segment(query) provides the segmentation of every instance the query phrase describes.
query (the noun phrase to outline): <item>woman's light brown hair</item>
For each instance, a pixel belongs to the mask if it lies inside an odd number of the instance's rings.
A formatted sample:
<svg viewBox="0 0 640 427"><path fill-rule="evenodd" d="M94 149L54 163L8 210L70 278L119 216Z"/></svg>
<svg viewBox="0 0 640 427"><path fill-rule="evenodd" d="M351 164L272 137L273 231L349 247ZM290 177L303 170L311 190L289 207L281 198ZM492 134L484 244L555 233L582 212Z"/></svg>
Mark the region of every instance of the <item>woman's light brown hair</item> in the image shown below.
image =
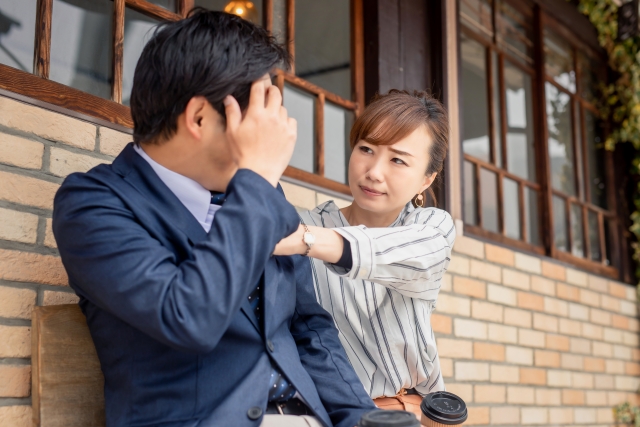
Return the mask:
<svg viewBox="0 0 640 427"><path fill-rule="evenodd" d="M448 149L449 131L449 124L447 111L441 103L427 92L421 91L408 92L393 89L384 95L377 95L356 120L350 134L350 144L352 151L357 143L362 140L373 145L392 145L409 135L421 126L425 126L432 140L429 150L429 162L425 174L430 175L438 172L436 183L439 179ZM431 186L428 191L435 203L436 199Z"/></svg>

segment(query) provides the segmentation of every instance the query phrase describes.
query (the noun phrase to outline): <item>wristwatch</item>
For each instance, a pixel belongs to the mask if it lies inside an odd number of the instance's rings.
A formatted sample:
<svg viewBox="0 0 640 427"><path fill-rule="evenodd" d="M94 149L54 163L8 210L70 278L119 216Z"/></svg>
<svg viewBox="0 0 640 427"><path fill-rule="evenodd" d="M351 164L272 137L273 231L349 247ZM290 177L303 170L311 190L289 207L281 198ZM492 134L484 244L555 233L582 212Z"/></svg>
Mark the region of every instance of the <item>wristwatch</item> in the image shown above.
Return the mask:
<svg viewBox="0 0 640 427"><path fill-rule="evenodd" d="M302 224L305 230L305 232L303 236L303 242L306 244L307 248L306 252L305 252L304 256L308 256L309 253L316 240L314 235L310 232L306 224L302 223L304 224Z"/></svg>

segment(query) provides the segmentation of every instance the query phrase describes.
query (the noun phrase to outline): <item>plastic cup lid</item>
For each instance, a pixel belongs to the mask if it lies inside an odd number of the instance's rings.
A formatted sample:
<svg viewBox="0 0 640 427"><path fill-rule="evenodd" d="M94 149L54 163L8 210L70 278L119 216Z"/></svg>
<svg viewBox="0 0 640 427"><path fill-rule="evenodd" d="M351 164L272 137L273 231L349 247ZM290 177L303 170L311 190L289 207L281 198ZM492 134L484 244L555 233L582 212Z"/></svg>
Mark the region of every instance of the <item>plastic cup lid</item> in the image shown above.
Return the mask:
<svg viewBox="0 0 640 427"><path fill-rule="evenodd" d="M430 419L439 423L447 425L453 425L462 424L467 418L467 408L465 402L459 397L452 393L444 391L438 391L425 396L420 406L424 415Z"/></svg>
<svg viewBox="0 0 640 427"><path fill-rule="evenodd" d="M420 427L420 422L414 414L406 411L392 410L376 410L364 414L360 420L359 427Z"/></svg>

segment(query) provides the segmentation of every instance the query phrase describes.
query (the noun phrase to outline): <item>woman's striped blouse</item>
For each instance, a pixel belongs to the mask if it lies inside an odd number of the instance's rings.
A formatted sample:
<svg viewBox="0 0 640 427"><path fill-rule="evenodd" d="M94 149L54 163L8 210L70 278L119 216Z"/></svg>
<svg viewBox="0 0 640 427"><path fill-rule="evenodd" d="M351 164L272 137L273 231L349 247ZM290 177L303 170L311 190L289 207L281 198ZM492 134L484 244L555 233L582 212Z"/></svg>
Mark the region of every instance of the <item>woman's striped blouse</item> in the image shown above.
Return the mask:
<svg viewBox="0 0 640 427"><path fill-rule="evenodd" d="M349 270L311 258L311 264L317 298L320 304L333 316L341 340L349 359L365 388L372 398L395 395L402 389L414 388L422 394L444 389L436 343L430 322L430 316L435 307L442 278L448 266L456 232L451 216L445 211L434 208L414 208L409 202L394 223L387 228L367 228L363 226L350 226L335 204L331 200L313 210L300 213L305 224L332 228L350 242L354 266Z"/></svg>

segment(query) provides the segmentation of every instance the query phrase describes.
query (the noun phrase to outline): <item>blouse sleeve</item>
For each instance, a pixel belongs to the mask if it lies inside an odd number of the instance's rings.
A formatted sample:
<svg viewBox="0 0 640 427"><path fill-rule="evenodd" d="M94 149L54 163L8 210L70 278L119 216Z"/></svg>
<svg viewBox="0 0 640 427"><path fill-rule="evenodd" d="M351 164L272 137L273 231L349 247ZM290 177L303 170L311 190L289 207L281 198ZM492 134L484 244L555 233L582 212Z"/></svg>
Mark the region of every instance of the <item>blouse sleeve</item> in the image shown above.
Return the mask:
<svg viewBox="0 0 640 427"><path fill-rule="evenodd" d="M330 263L324 263L334 273L346 278L368 280L388 287L410 297L424 299L433 299L440 287L440 281L449 264L456 233L454 223L450 215L444 210L433 208L416 210L403 221L403 225L390 228L367 228L363 226L332 228L350 242L353 264L352 269L346 269Z"/></svg>

